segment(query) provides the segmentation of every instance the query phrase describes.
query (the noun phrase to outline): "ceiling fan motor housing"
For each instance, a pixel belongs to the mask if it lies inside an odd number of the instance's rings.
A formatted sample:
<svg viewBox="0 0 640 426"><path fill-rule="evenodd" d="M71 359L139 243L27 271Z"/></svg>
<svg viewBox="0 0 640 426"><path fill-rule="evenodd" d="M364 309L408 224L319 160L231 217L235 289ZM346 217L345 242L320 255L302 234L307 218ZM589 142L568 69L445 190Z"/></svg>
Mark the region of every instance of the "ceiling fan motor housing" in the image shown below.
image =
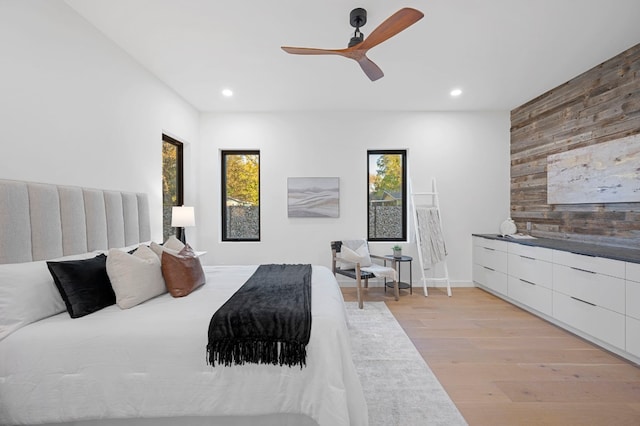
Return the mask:
<svg viewBox="0 0 640 426"><path fill-rule="evenodd" d="M350 40L348 47L354 46L362 42L364 38L364 34L360 32L359 28L365 25L367 20L367 13L365 9L361 8L356 8L351 11L350 16L350 23L352 27L356 28L354 35Z"/></svg>
<svg viewBox="0 0 640 426"><path fill-rule="evenodd" d="M365 25L367 21L367 13L365 9L361 8L356 8L351 11L350 16L350 23L352 27L357 28Z"/></svg>

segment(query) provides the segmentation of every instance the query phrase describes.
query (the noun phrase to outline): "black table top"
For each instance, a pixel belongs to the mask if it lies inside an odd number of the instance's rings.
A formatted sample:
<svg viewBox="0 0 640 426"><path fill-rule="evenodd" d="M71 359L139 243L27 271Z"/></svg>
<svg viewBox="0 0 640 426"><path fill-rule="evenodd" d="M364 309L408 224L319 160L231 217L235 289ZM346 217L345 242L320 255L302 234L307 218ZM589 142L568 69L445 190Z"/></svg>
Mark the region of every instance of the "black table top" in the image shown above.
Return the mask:
<svg viewBox="0 0 640 426"><path fill-rule="evenodd" d="M530 246L541 247L570 252L583 255L600 257L629 262L634 263L640 263L640 249L635 249L580 242L565 240L545 238L525 239L517 239L503 236L498 234L471 234L474 236L520 244Z"/></svg>
<svg viewBox="0 0 640 426"><path fill-rule="evenodd" d="M401 261L411 261L414 259L410 256L407 256L403 255L399 257L396 257L392 255L385 255L384 257L387 259L392 260Z"/></svg>

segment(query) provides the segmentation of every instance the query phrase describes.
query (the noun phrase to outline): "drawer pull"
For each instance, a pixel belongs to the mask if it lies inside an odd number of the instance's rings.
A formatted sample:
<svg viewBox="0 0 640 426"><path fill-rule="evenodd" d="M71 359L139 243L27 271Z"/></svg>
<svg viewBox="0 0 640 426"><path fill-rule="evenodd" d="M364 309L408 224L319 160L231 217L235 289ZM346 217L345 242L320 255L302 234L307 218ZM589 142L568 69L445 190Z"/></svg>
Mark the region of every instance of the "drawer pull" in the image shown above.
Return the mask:
<svg viewBox="0 0 640 426"><path fill-rule="evenodd" d="M571 253L584 256L591 257L597 257L596 255L583 253L571 251Z"/></svg>
<svg viewBox="0 0 640 426"><path fill-rule="evenodd" d="M569 267L574 270L591 274L598 274L595 272L579 268L573 267Z"/></svg>
<svg viewBox="0 0 640 426"><path fill-rule="evenodd" d="M522 282L530 285L534 285L535 286L536 284L532 282L522 279L518 279Z"/></svg>
<svg viewBox="0 0 640 426"><path fill-rule="evenodd" d="M573 299L580 302L590 305L595 307L596 305L590 302L588 302L584 300L571 296L569 296Z"/></svg>
<svg viewBox="0 0 640 426"><path fill-rule="evenodd" d="M495 249L487 247L482 247L486 250L491 251L495 251Z"/></svg>
<svg viewBox="0 0 640 426"><path fill-rule="evenodd" d="M490 268L485 266L483 266L483 268L491 271L495 272L495 269Z"/></svg>
<svg viewBox="0 0 640 426"><path fill-rule="evenodd" d="M536 260L535 258L527 256L521 255L520 256L521 258L529 260Z"/></svg>

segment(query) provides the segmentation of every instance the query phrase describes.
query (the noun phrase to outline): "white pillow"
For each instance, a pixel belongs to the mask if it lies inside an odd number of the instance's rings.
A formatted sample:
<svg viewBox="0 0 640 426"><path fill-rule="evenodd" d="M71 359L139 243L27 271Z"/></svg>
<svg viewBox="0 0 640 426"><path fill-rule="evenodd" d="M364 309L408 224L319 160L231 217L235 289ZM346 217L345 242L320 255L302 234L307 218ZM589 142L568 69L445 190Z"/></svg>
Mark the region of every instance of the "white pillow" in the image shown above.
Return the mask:
<svg viewBox="0 0 640 426"><path fill-rule="evenodd" d="M163 247L168 248L166 249L174 250L177 252L181 251L185 246L186 245L179 240L178 240L176 236L172 235L164 242Z"/></svg>
<svg viewBox="0 0 640 426"><path fill-rule="evenodd" d="M365 243L358 247L355 251L348 247L344 243L341 247L340 258L342 260L341 269L354 269L356 263L360 263L360 267L366 267L371 266L372 262L370 257L366 243Z"/></svg>
<svg viewBox="0 0 640 426"><path fill-rule="evenodd" d="M36 261L21 263L0 265L0 340L1 340L20 328L39 320L66 311L66 308L45 261ZM78 254L50 260L60 261L88 259L96 256L98 252Z"/></svg>
<svg viewBox="0 0 640 426"><path fill-rule="evenodd" d="M123 309L127 309L166 292L165 282L162 275L160 259L152 250L143 245L138 248L132 255L117 249L109 250L106 264L107 272L116 296L116 304Z"/></svg>
<svg viewBox="0 0 640 426"><path fill-rule="evenodd" d="M151 241L146 241L148 242L142 242L127 246L123 247L119 247L118 249L122 251L128 252L132 251L136 249L141 245L144 245L149 246L151 243ZM108 252L109 251L105 251L105 256Z"/></svg>
<svg viewBox="0 0 640 426"><path fill-rule="evenodd" d="M172 255L177 256L180 250L177 250L166 247L163 244L162 246L154 242L152 242L149 247L157 256L161 261L162 257L162 252L166 252Z"/></svg>

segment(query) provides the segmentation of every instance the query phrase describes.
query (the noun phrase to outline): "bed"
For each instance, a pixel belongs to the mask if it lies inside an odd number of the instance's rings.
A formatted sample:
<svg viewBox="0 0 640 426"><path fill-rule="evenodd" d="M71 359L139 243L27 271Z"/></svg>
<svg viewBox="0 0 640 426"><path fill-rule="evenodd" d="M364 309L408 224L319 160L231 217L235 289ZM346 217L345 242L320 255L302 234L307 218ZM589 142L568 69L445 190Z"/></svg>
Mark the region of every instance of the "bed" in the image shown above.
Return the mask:
<svg viewBox="0 0 640 426"><path fill-rule="evenodd" d="M207 330L212 314L256 271L257 265L204 267L207 282L186 297L174 298L167 292L127 310L113 305L73 320L66 311L21 324L0 340L0 424L139 425L328 425L364 425L368 424L366 403L353 365L343 299L334 277L327 267L312 265L311 302L312 325L305 367L250 364L212 367L206 360ZM17 285L11 274L22 269L40 274L44 260L72 256L89 257L113 247L130 248L149 241L148 203L145 195L22 182L0 180L0 310ZM38 294L45 298L54 295L51 281L46 289L41 288Z"/></svg>

